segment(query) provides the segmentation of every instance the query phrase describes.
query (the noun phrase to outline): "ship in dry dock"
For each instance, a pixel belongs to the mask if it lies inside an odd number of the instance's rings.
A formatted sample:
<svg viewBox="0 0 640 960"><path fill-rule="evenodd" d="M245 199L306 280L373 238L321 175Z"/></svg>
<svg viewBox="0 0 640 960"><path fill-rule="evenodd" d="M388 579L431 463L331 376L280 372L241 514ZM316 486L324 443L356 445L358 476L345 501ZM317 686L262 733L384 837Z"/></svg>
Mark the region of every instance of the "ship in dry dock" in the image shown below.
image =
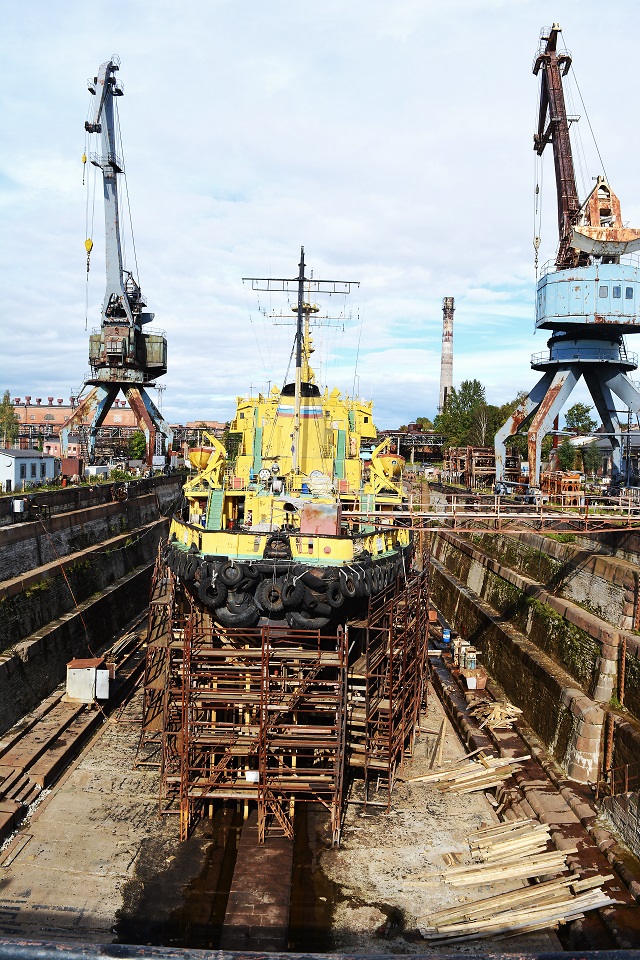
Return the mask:
<svg viewBox="0 0 640 960"><path fill-rule="evenodd" d="M195 819L217 803L232 800L258 806L258 836L262 841L270 827L292 837L296 803L319 800L330 814L333 843L339 842L347 771L356 771L391 791L397 766L412 746L424 692L427 625L427 575L413 566L414 544L402 477L403 459L377 440L372 403L318 386L312 366L311 295L339 282L307 279L302 249L297 279L265 282L297 293L295 381L262 395L240 398L230 432L238 441L235 457L213 436L190 454L197 471L184 485L184 504L172 519L169 537L159 556L153 584L141 749L161 747L161 810L180 813L181 835L186 838Z"/></svg>

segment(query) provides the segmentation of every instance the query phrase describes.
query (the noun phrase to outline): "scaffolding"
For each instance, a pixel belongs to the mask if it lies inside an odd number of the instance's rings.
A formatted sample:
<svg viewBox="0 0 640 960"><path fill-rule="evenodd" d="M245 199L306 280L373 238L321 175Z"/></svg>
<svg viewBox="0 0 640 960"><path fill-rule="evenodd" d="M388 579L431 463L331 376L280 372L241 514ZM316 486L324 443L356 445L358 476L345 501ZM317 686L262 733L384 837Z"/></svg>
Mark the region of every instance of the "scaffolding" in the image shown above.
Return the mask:
<svg viewBox="0 0 640 960"><path fill-rule="evenodd" d="M328 810L333 844L339 844L346 785L350 770L364 773L365 791L375 777L376 786L385 785L390 799L397 768L412 749L425 692L427 655L428 571L398 580L368 604L365 619L335 628L333 634L289 628L285 623L271 621L250 629L224 627L212 619L206 608L192 599L159 560L152 585L142 727L138 763L158 763L160 770L159 814L179 814L181 839L186 839L198 818L212 814L217 804L235 800L247 816L252 803L258 808L258 841L263 842L268 832L292 838L296 804L318 802Z"/></svg>
<svg viewBox="0 0 640 960"><path fill-rule="evenodd" d="M397 769L412 752L419 725L420 709L425 702L428 671L428 567L420 573L409 577L401 589L394 585L372 601L366 619L350 627L350 639L353 649L362 651L349 668L348 760L350 768L363 770L366 803L372 783L377 789L386 787L388 810Z"/></svg>

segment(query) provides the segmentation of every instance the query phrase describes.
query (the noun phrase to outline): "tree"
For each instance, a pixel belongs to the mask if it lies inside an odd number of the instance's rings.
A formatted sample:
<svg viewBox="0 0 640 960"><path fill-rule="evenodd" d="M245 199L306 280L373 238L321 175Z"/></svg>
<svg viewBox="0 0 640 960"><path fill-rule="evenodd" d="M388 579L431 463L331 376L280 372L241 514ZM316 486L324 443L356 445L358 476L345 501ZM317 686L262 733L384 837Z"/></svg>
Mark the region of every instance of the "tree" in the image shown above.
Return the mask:
<svg viewBox="0 0 640 960"><path fill-rule="evenodd" d="M598 423L591 419L589 415L593 407L587 405L583 403L578 402L568 409L565 415L565 424L567 429L579 434L591 433Z"/></svg>
<svg viewBox="0 0 640 960"><path fill-rule="evenodd" d="M471 443L475 421L480 409L486 406L485 387L477 380L466 380L461 383L459 388L452 388L447 398L446 408L436 417L434 425L435 429L446 437L447 446L464 446Z"/></svg>
<svg viewBox="0 0 640 960"><path fill-rule="evenodd" d="M423 430L429 430L433 428L433 422L427 417L421 416L416 418L416 425Z"/></svg>
<svg viewBox="0 0 640 960"><path fill-rule="evenodd" d="M565 471L571 471L574 467L576 456L576 447L568 440L564 440L557 449L557 461L559 469Z"/></svg>
<svg viewBox="0 0 640 960"><path fill-rule="evenodd" d="M18 436L20 420L10 399L10 391L6 390L0 403L0 433L5 447L12 446Z"/></svg>
<svg viewBox="0 0 640 960"><path fill-rule="evenodd" d="M597 446L595 441L584 445L581 450L583 466L583 470L585 474L595 475L601 464L602 458L601 452Z"/></svg>
<svg viewBox="0 0 640 960"><path fill-rule="evenodd" d="M146 460L147 448L145 434L141 431L137 431L129 438L128 447L129 458L133 460Z"/></svg>

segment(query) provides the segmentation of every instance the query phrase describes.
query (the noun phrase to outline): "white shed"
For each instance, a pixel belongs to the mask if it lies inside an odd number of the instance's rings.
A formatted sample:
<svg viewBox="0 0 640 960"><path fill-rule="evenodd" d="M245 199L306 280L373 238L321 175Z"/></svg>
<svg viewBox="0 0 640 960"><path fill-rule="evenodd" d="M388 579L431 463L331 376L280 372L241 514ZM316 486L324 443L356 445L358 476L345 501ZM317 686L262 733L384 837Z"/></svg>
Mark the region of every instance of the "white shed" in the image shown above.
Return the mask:
<svg viewBox="0 0 640 960"><path fill-rule="evenodd" d="M59 472L58 462L55 457L34 450L12 449L0 449L0 485L3 492L22 492L30 487L39 485L46 480L55 479Z"/></svg>

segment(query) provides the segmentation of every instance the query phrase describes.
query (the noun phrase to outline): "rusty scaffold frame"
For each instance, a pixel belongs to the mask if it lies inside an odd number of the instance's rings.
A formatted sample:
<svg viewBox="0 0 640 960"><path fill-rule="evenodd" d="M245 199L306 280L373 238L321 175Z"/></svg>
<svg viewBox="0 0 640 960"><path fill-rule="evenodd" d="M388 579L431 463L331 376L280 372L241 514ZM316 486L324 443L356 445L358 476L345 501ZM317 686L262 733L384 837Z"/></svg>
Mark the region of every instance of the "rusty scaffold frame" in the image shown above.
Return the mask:
<svg viewBox="0 0 640 960"><path fill-rule="evenodd" d="M317 801L329 810L334 843L339 841L344 778L347 653L346 631L340 628L335 636L324 636L318 631L293 631L272 625L249 629L221 628L196 604L180 627L175 620L163 715L160 813L180 813L180 838L186 838L195 820L217 801L234 800L248 808L249 801L257 803L259 840L263 840L269 827L292 838L295 802Z"/></svg>
<svg viewBox="0 0 640 960"><path fill-rule="evenodd" d="M427 680L428 563L419 574L409 572L368 603L365 618L326 635L319 631L295 630L275 621L253 628L225 628L213 620L205 607L193 600L159 558L152 583L141 739L136 763L157 764L160 774L159 814L179 814L181 839L185 839L199 817L212 813L217 802L236 801L247 815L250 803L257 804L259 841L269 832L292 837L296 803L320 802L329 812L333 844L339 844L348 767L364 773L365 793L372 781L386 784L389 803L397 768L412 751Z"/></svg>
<svg viewBox="0 0 640 960"><path fill-rule="evenodd" d="M350 627L350 642L359 654L349 669L349 716L348 761L351 768L363 771L366 802L371 784L375 781L376 789L386 784L388 810L397 769L412 752L416 735L419 731L420 709L425 700L428 676L428 602L429 570L426 562L421 572L407 577L402 587L393 585L369 603L368 617Z"/></svg>

